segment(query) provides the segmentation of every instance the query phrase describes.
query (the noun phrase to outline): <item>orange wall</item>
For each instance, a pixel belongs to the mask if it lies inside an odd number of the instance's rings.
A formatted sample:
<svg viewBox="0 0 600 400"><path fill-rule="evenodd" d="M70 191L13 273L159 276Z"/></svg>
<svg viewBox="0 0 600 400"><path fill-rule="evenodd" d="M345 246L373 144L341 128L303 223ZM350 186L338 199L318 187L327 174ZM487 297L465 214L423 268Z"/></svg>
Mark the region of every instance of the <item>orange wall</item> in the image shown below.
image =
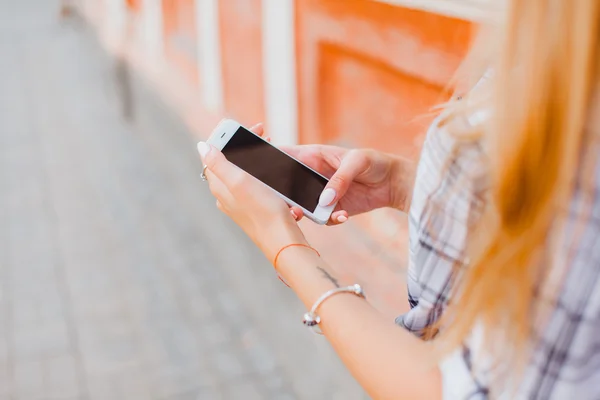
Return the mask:
<svg viewBox="0 0 600 400"><path fill-rule="evenodd" d="M415 156L430 118L425 117L431 106L443 101L442 92L466 51L471 31L471 23L425 12L412 10L378 2L361 0L305 0L297 2L297 49L300 137L302 142L336 142L352 146L371 147Z"/></svg>
<svg viewBox="0 0 600 400"><path fill-rule="evenodd" d="M251 125L263 120L265 116L263 89L262 37L261 0L227 0L219 2L221 46L224 99L227 114L244 124Z"/></svg>
<svg viewBox="0 0 600 400"><path fill-rule="evenodd" d="M165 50L166 55L183 77L188 80L194 85L199 84L197 60L197 43L198 37L197 33L195 4L195 0L162 0L163 10L163 26Z"/></svg>
<svg viewBox="0 0 600 400"><path fill-rule="evenodd" d="M472 22L369 0L296 0L296 52L299 140L303 142L339 143L351 146L366 146L413 156L417 154L426 128L430 121L428 113L432 106L445 100L442 92L466 52L473 28ZM263 72L261 0L223 0L218 2L224 106L226 115L248 125L265 119L264 79ZM181 74L194 85L198 85L197 46L197 32L194 0L162 0L166 54ZM140 0L127 0L134 3Z"/></svg>
<svg viewBox="0 0 600 400"><path fill-rule="evenodd" d="M142 0L126 0L126 3L129 9L133 11L138 12L141 8L142 4L141 3Z"/></svg>

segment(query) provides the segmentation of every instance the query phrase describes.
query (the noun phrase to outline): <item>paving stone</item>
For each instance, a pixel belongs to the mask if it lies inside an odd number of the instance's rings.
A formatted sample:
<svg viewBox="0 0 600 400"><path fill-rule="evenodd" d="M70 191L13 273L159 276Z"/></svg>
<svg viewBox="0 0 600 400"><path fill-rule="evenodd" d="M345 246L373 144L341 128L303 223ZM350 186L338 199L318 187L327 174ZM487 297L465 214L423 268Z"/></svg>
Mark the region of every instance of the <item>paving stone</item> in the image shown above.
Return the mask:
<svg viewBox="0 0 600 400"><path fill-rule="evenodd" d="M273 394L276 393L282 394L283 393L292 393L288 386L282 374L278 373L272 373L267 375L263 375L261 380L269 392Z"/></svg>
<svg viewBox="0 0 600 400"><path fill-rule="evenodd" d="M15 393L20 397L25 398L34 398L43 395L45 392L43 363L37 359L33 361L26 361L16 362L14 366L14 380L13 384Z"/></svg>
<svg viewBox="0 0 600 400"><path fill-rule="evenodd" d="M181 396L174 396L171 400L227 400L223 393L221 389L215 386L213 387L205 387L200 389L196 392L188 394L185 394Z"/></svg>
<svg viewBox="0 0 600 400"><path fill-rule="evenodd" d="M263 375L267 376L271 373L276 373L278 368L277 361L272 351L262 339L253 335L247 335L252 337L243 341L243 345L246 354L250 360L255 370Z"/></svg>
<svg viewBox="0 0 600 400"><path fill-rule="evenodd" d="M122 335L116 335L98 338L96 341L82 347L83 355L83 361L87 370L93 372L109 372L133 365L135 365L140 361L135 339L127 334Z"/></svg>
<svg viewBox="0 0 600 400"><path fill-rule="evenodd" d="M71 344L67 328L65 324L60 321L50 325L38 326L34 329L28 328L20 328L15 330L14 335L14 352L16 360L39 360L47 357L51 357L71 351Z"/></svg>
<svg viewBox="0 0 600 400"><path fill-rule="evenodd" d="M293 395L288 393L274 393L269 396L269 399L274 400L294 400L298 398Z"/></svg>
<svg viewBox="0 0 600 400"><path fill-rule="evenodd" d="M0 360L0 399L10 399L12 395L13 383L12 377L10 374L8 367L8 360L3 360L5 361Z"/></svg>
<svg viewBox="0 0 600 400"><path fill-rule="evenodd" d="M114 383L110 374L99 374L89 373L86 377L85 384L89 394L89 398L92 400L125 400L119 392L118 385Z"/></svg>
<svg viewBox="0 0 600 400"><path fill-rule="evenodd" d="M233 346L229 346L225 347L222 347L214 352L212 356L209 360L223 380L225 382L230 382L250 373L251 371L247 365L245 365L243 358L239 356L239 352Z"/></svg>
<svg viewBox="0 0 600 400"><path fill-rule="evenodd" d="M264 391L261 387L260 381L250 379L248 380L241 380L241 381L228 384L224 389L224 398L232 400L236 399L259 400L266 399Z"/></svg>
<svg viewBox="0 0 600 400"><path fill-rule="evenodd" d="M123 399L149 399L156 397L156 393L153 393L150 378L143 368L137 365L134 365L129 368L124 368L118 371L111 373L111 380L113 384L115 392Z"/></svg>
<svg viewBox="0 0 600 400"><path fill-rule="evenodd" d="M191 315L201 321L205 321L209 320L214 314L213 307L210 302L207 298L201 295L195 295L191 297L189 306Z"/></svg>
<svg viewBox="0 0 600 400"><path fill-rule="evenodd" d="M81 397L81 391L78 379L78 365L73 355L69 354L50 358L44 361L45 390L47 398L72 398Z"/></svg>
<svg viewBox="0 0 600 400"><path fill-rule="evenodd" d="M231 327L223 321L217 319L215 320L208 319L203 323L201 323L196 333L201 346L205 349L213 349L232 342L234 338Z"/></svg>
<svg viewBox="0 0 600 400"><path fill-rule="evenodd" d="M164 367L159 369L157 373L152 374L152 380L151 384L155 395L160 398L169 398L186 395L197 392L203 387L209 387L215 384L200 366L196 367L178 368L168 368Z"/></svg>

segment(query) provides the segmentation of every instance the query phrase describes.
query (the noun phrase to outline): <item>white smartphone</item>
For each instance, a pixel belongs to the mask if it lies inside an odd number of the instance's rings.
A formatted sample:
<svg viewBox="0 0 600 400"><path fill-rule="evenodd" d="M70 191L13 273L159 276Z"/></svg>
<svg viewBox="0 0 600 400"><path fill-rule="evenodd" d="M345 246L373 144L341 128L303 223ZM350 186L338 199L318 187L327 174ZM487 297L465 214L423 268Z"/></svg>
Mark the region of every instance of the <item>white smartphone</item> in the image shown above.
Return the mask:
<svg viewBox="0 0 600 400"><path fill-rule="evenodd" d="M319 198L328 182L327 178L285 153L231 119L226 119L219 122L207 142L219 149L229 161L245 171L275 191L288 205L302 207L305 216L318 224L326 224L336 204L325 207L318 206Z"/></svg>

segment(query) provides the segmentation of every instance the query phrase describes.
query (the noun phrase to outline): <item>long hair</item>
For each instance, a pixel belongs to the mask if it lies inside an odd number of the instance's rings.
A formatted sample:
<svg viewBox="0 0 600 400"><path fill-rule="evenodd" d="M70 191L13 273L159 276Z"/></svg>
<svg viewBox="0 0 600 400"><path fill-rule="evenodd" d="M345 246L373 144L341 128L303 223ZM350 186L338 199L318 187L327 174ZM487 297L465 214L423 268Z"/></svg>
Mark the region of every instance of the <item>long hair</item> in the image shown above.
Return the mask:
<svg viewBox="0 0 600 400"><path fill-rule="evenodd" d="M510 0L506 12L494 29L493 41L483 40L484 46L476 46L462 73L467 86L481 64L472 61L484 59L493 72L489 91L472 101L454 102L447 105L451 116L484 108L492 111L489 119L476 129L481 135L488 150L490 187L486 209L474 234L470 235L468 250L471 261L457 285L453 300L443 321L442 343L457 345L468 336L479 323L483 326L486 350L504 352L508 343L517 357L532 338L534 293L545 279L548 258L561 262L552 255L549 232L556 229L558 218L571 199L576 178L582 167L582 151L585 147L585 127L592 96L598 81L600 0ZM566 263L558 268L567 269ZM506 360L507 352L501 355Z"/></svg>

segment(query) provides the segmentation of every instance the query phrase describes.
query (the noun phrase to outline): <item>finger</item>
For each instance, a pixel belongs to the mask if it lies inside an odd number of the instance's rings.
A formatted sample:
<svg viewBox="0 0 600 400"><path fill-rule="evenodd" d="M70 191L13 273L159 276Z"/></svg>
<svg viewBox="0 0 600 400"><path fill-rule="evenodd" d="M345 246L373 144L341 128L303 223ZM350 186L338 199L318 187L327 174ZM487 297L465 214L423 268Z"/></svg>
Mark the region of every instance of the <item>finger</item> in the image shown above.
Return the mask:
<svg viewBox="0 0 600 400"><path fill-rule="evenodd" d="M217 205L221 211L225 211L227 209L227 205L231 203L233 197L227 188L220 179L213 174L208 168L206 172L207 180L211 192L216 199Z"/></svg>
<svg viewBox="0 0 600 400"><path fill-rule="evenodd" d="M262 137L264 134L264 126L262 122L253 126L250 130L251 131L255 134Z"/></svg>
<svg viewBox="0 0 600 400"><path fill-rule="evenodd" d="M285 153L311 168L317 171L326 177L330 177L334 173L337 168L331 168L325 163L320 155L318 145L297 145L293 146L279 146L277 147Z"/></svg>
<svg viewBox="0 0 600 400"><path fill-rule="evenodd" d="M300 207L293 206L289 208L292 215L296 221L300 221L304 216L304 212L303 211Z"/></svg>
<svg viewBox="0 0 600 400"><path fill-rule="evenodd" d="M341 159L350 151L346 148L336 146L315 144L304 144L302 145L288 145L278 146L279 149L293 156L300 155L305 155L320 156L320 158L329 158L328 155L334 158Z"/></svg>
<svg viewBox="0 0 600 400"><path fill-rule="evenodd" d="M319 145L296 145L294 146L278 146L278 148L287 154L305 164L311 168L316 170L329 179L338 169L345 154L349 152L347 149L335 146Z"/></svg>
<svg viewBox="0 0 600 400"><path fill-rule="evenodd" d="M331 214L328 224L329 225L333 226L334 225L339 225L345 223L348 219L348 215L347 211L343 210L339 210Z"/></svg>
<svg viewBox="0 0 600 400"><path fill-rule="evenodd" d="M232 194L237 186L241 184L246 176L245 172L228 161L222 153L212 146L204 142L199 142L197 147L203 161L210 173L217 177Z"/></svg>
<svg viewBox="0 0 600 400"><path fill-rule="evenodd" d="M318 154L317 145L294 145L292 146L278 146L278 148L287 154L303 162L307 159L313 157Z"/></svg>
<svg viewBox="0 0 600 400"><path fill-rule="evenodd" d="M343 159L338 169L331 178L325 189L322 193L319 200L319 206L326 207L336 202L343 197L356 177L368 169L369 161L363 152L355 151L350 151Z"/></svg>

